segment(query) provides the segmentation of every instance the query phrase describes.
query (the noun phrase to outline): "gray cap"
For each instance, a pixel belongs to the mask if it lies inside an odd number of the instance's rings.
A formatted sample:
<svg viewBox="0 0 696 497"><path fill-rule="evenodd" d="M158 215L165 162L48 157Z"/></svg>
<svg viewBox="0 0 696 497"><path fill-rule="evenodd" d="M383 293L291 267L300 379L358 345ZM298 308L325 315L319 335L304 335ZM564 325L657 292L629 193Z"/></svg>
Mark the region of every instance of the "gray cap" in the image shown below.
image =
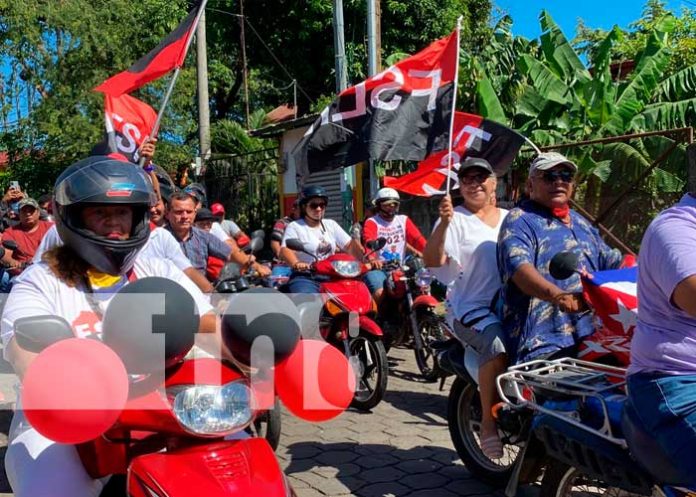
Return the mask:
<svg viewBox="0 0 696 497"><path fill-rule="evenodd" d="M487 170L491 175L495 174L493 169L489 162L483 158L475 157L468 157L463 161L461 162L457 174L460 178L464 173L467 170L475 167Z"/></svg>
<svg viewBox="0 0 696 497"><path fill-rule="evenodd" d="M530 176L536 170L545 171L562 164L570 166L576 173L578 169L576 164L563 155L557 152L544 152L535 157L531 164L529 171Z"/></svg>
<svg viewBox="0 0 696 497"><path fill-rule="evenodd" d="M37 201L35 199L28 197L24 198L18 202L18 210L21 210L23 207L30 206L34 207L35 209L39 209L39 205Z"/></svg>

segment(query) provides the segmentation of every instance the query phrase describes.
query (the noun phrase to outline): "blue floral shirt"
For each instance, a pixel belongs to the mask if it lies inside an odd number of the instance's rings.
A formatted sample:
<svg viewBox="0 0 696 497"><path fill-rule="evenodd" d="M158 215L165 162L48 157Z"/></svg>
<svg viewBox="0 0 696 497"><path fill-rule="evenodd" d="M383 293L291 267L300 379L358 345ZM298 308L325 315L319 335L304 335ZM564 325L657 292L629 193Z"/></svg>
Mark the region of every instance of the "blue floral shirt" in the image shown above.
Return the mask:
<svg viewBox="0 0 696 497"><path fill-rule="evenodd" d="M498 245L498 263L503 283L503 326L510 340L510 352L517 351L516 362L522 362L575 345L578 340L593 333L594 325L591 313L564 313L553 303L527 296L512 281L513 274L524 264L531 264L545 278L566 292L578 293L583 290L580 277L576 274L566 280L556 280L549 274L549 263L554 255L562 251L573 251L580 255L580 264L590 272L615 268L620 265L622 257L618 250L610 248L601 238L597 230L584 218L574 211L570 211L571 221L569 226L553 217L548 209L527 199L510 211L501 228Z"/></svg>

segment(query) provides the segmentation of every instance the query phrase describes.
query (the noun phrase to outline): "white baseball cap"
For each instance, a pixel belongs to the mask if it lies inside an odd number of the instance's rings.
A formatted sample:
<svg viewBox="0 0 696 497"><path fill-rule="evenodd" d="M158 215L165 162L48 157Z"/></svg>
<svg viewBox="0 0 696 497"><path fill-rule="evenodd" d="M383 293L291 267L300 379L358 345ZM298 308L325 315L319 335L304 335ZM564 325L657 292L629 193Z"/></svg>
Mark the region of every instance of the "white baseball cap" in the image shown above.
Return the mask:
<svg viewBox="0 0 696 497"><path fill-rule="evenodd" d="M543 171L551 169L554 167L562 164L570 166L576 173L578 169L576 164L563 155L557 152L544 152L536 156L530 165L529 174L531 175L534 171L539 170Z"/></svg>

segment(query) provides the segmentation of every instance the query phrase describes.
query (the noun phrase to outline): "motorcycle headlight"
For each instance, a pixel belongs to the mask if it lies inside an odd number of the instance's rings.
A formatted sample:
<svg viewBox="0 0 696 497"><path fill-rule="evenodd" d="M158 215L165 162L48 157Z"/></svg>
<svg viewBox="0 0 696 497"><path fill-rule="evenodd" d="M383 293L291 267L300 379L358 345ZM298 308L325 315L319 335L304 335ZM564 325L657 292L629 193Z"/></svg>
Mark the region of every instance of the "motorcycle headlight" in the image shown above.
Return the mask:
<svg viewBox="0 0 696 497"><path fill-rule="evenodd" d="M426 286L430 286L433 279L431 272L426 268L421 268L416 272L415 277L415 281L417 286L421 287Z"/></svg>
<svg viewBox="0 0 696 497"><path fill-rule="evenodd" d="M253 420L253 411L251 407L251 391L248 385L242 381L235 381L222 386L202 385L196 385L180 387L176 389L168 389L170 394L174 393L172 408L176 419L185 430L196 435L217 437L227 435L245 428Z"/></svg>
<svg viewBox="0 0 696 497"><path fill-rule="evenodd" d="M331 264L334 270L341 276L351 278L359 276L361 272L361 264L357 261L333 261Z"/></svg>

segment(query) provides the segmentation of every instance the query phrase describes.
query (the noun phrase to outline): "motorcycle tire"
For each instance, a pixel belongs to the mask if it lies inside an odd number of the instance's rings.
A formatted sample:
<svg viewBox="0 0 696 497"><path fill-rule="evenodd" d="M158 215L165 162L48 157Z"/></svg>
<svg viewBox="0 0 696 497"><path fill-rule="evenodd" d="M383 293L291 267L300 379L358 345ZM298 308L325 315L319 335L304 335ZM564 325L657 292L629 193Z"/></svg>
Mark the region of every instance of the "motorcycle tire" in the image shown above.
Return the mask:
<svg viewBox="0 0 696 497"><path fill-rule="evenodd" d="M552 461L546 468L543 477L539 494L539 497L573 497L577 495L590 496L594 495L599 496L617 496L626 497L639 495L622 490L616 487L612 487L601 481L588 475L576 468L559 461Z"/></svg>
<svg viewBox="0 0 696 497"><path fill-rule="evenodd" d="M281 435L282 423L282 418L279 398L275 397L273 409L268 410L259 415L253 422L253 427L249 427L249 432L254 436L261 438L265 438L273 450L276 451L279 445Z"/></svg>
<svg viewBox="0 0 696 497"><path fill-rule="evenodd" d="M362 331L358 337L351 339L350 346L351 355L357 356L360 362L362 373L359 383L356 387L355 395L350 405L352 407L362 411L369 411L375 407L383 398L387 388L388 378L388 364L387 353L384 345L381 339ZM361 345L370 349L370 355L374 361L372 365L366 368L364 365L366 355L363 347L361 355L360 350ZM374 376L374 382L366 381L367 376ZM368 387L366 392L359 387Z"/></svg>
<svg viewBox="0 0 696 497"><path fill-rule="evenodd" d="M448 425L451 438L457 452L467 469L477 478L495 487L501 488L506 485L511 475L516 461L520 454L520 447L504 444L505 454L502 460L492 460L483 453L478 436L477 425L480 429L481 413L481 407L478 386L458 377L454 381L451 388L448 401ZM517 452L513 454L512 447L517 447Z"/></svg>
<svg viewBox="0 0 696 497"><path fill-rule="evenodd" d="M437 357L430 345L433 341L444 340L446 336L444 318L429 312L417 316L418 329L423 347L419 350L414 348L415 359L420 372L425 381L430 382L434 382L447 374L439 365Z"/></svg>

